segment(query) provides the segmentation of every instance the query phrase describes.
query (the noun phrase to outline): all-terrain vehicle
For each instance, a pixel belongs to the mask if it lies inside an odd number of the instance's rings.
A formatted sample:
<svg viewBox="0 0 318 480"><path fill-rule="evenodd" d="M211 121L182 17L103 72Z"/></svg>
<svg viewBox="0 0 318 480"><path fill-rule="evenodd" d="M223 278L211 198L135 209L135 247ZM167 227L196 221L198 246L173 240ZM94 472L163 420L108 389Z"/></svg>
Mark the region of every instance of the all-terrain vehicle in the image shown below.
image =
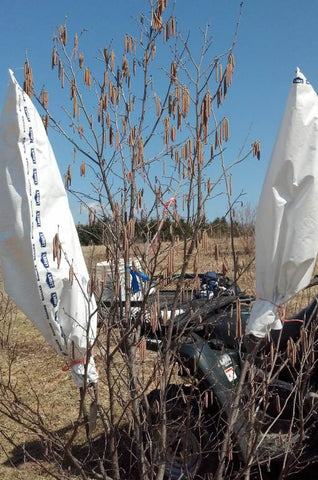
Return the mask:
<svg viewBox="0 0 318 480"><path fill-rule="evenodd" d="M316 417L318 377L315 363L316 337L317 297L305 308L284 323L283 331L273 331L272 338L256 352L247 354L242 341L242 334L254 299L246 296L232 285L215 285L216 279L203 275L201 283L203 287L200 292L195 292L192 299L175 318L173 325L160 325L156 331L147 331L147 348L166 355L168 348L177 368L180 380L170 381L166 387L151 391L148 396L145 411L151 426L146 438L146 449L150 459L164 469L167 479L195 478L201 472L211 472L213 479L237 478L254 468L269 472L269 478L275 478L272 471L279 464L289 465L291 471L295 463L299 469L311 447L308 441L314 432ZM237 472L235 477L231 472Z"/></svg>

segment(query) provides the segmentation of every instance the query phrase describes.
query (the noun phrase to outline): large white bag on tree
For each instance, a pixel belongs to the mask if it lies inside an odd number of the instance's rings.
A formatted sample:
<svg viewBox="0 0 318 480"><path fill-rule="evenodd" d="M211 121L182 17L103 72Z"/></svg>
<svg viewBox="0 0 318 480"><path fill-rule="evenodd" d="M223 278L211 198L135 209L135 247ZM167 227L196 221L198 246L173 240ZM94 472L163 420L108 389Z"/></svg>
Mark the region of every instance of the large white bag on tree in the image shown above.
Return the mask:
<svg viewBox="0 0 318 480"><path fill-rule="evenodd" d="M95 340L97 319L95 298L89 293L89 277L63 183L52 148L49 141L41 118L28 95L23 91L10 71L10 79L7 96L0 121L0 250L5 288L8 294L18 306L43 334L45 338L66 360L71 369L76 384L81 387L86 373L88 383L96 383L98 377L90 350ZM74 272L73 281L70 273Z"/></svg>
<svg viewBox="0 0 318 480"><path fill-rule="evenodd" d="M252 308L246 331L262 338L272 329L280 329L282 325L280 319L279 308L300 290L309 284L315 266L318 246L318 103L317 94L298 68L289 95L286 108L278 134L261 194L256 219L256 289L257 299Z"/></svg>

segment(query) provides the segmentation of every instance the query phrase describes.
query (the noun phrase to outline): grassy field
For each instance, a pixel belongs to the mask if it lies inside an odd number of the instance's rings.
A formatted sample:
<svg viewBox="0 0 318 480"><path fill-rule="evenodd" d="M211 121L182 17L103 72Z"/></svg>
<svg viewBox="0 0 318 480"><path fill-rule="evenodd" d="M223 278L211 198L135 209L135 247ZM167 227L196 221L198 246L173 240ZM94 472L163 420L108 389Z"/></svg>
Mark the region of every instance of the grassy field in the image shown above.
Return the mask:
<svg viewBox="0 0 318 480"><path fill-rule="evenodd" d="M63 361L45 342L29 320L7 299L1 279L0 288L0 372L2 386L10 379L6 391L0 392L2 396L1 408L5 410L6 398L12 402L15 394L25 406L19 406L12 419L0 412L0 480L34 480L52 478L50 463L43 461L43 447L36 436L37 426L33 435L31 431L34 418L41 418L43 425L51 431L64 429L67 436L68 427L77 420L79 400L79 393L73 382L70 373L62 371ZM190 261L191 270L194 265L202 272L210 270L221 271L226 264L229 277L232 271L230 245L226 239L215 239L206 244L197 257ZM242 290L254 294L254 277L253 244L252 239L241 239L237 247L240 271L242 275L238 281ZM85 247L83 251L88 267L92 269L97 262L105 259L105 247ZM146 374L148 360L151 364L152 359L146 355L141 364L141 373ZM175 269L178 270L182 263L181 253L176 249L175 258ZM306 303L308 298L312 296L313 292L306 292L298 302ZM33 461L28 460L25 451L26 444L32 453ZM77 441L80 443L85 436L82 428ZM101 363L103 359L96 355L97 364ZM14 421L21 415L20 423ZM69 474L65 473L67 478L74 478Z"/></svg>

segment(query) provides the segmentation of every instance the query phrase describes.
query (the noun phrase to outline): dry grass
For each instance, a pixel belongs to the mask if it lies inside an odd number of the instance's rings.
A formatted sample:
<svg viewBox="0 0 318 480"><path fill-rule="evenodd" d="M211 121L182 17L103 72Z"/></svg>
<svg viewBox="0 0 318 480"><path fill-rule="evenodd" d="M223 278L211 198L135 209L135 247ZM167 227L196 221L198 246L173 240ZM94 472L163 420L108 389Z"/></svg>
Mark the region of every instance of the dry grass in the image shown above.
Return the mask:
<svg viewBox="0 0 318 480"><path fill-rule="evenodd" d="M21 312L14 308L8 318L0 318L0 341L10 325L10 343L0 342L0 374L5 378L8 374L9 366L11 374L11 382L21 400L31 407L38 405L44 423L52 430L59 430L76 421L79 401L79 394L71 378L70 373L62 371L63 361L46 343L30 322ZM23 445L27 442L36 441L26 429L18 425L13 421L0 415L1 430L7 435L7 439L0 434L0 480L34 480L52 478L48 472L51 468L50 464L39 461L41 457L35 453L38 463L27 461L23 452ZM195 264L200 272L211 270L221 271L225 264L231 277L232 268L230 250L230 242L226 239L215 239L199 251L197 258L193 258L190 263L191 269ZM253 244L252 239L238 239L237 246L240 270L243 273L239 282L241 288L248 293L254 293L254 281ZM83 251L88 266L93 268L97 261L105 260L105 247L84 247ZM141 364L141 375L147 375L147 368L152 369L153 358L147 356ZM181 252L177 250L175 257L176 271L182 263ZM301 303L307 302L308 298L312 298L313 292L307 292ZM78 439L79 444L85 435L83 429ZM102 359L97 355L97 362L101 367ZM20 448L14 449L9 439ZM0 291L3 296L3 286L1 280ZM6 298L2 297L2 304ZM35 449L39 444L35 443ZM12 322L8 325L10 318Z"/></svg>
<svg viewBox="0 0 318 480"><path fill-rule="evenodd" d="M219 237L215 238L203 239L198 246L197 253L190 256L188 272L193 273L196 269L200 272L213 271L222 272L225 266L228 276L233 277L233 265L230 239L226 237ZM241 289L247 293L251 294L255 291L254 284L255 280L254 269L254 239L250 237L242 237L235 239L235 246L239 271L239 284ZM174 272L180 272L184 261L183 256L182 245L176 241L172 247L171 244L165 243L161 246L162 253L159 258L159 262L158 273L162 273L167 267L167 262L172 251L173 253ZM105 260L106 256L106 248L103 246L91 246L87 247L83 247L84 256L89 269L93 269L97 262ZM135 247L136 256L140 257L139 253L144 254L146 250L146 245L140 244Z"/></svg>

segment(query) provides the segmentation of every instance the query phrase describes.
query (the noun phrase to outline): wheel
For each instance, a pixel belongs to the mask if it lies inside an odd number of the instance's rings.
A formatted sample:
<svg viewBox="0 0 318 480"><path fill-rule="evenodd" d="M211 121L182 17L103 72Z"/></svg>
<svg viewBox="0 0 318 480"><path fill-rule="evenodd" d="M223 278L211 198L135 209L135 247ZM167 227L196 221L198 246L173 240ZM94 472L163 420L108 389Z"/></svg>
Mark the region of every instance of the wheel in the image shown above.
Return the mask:
<svg viewBox="0 0 318 480"><path fill-rule="evenodd" d="M175 479L192 478L199 469L202 463L204 447L203 446L206 440L204 428L201 421L200 409L192 394L189 395L181 385L170 385L165 396L166 415L167 421L163 422L164 415L163 398L160 390L154 390L148 396L149 411L148 414L149 436L147 440L147 446L150 460L153 465L164 466L165 474L165 478L175 480ZM166 422L166 435L163 434L163 426Z"/></svg>

